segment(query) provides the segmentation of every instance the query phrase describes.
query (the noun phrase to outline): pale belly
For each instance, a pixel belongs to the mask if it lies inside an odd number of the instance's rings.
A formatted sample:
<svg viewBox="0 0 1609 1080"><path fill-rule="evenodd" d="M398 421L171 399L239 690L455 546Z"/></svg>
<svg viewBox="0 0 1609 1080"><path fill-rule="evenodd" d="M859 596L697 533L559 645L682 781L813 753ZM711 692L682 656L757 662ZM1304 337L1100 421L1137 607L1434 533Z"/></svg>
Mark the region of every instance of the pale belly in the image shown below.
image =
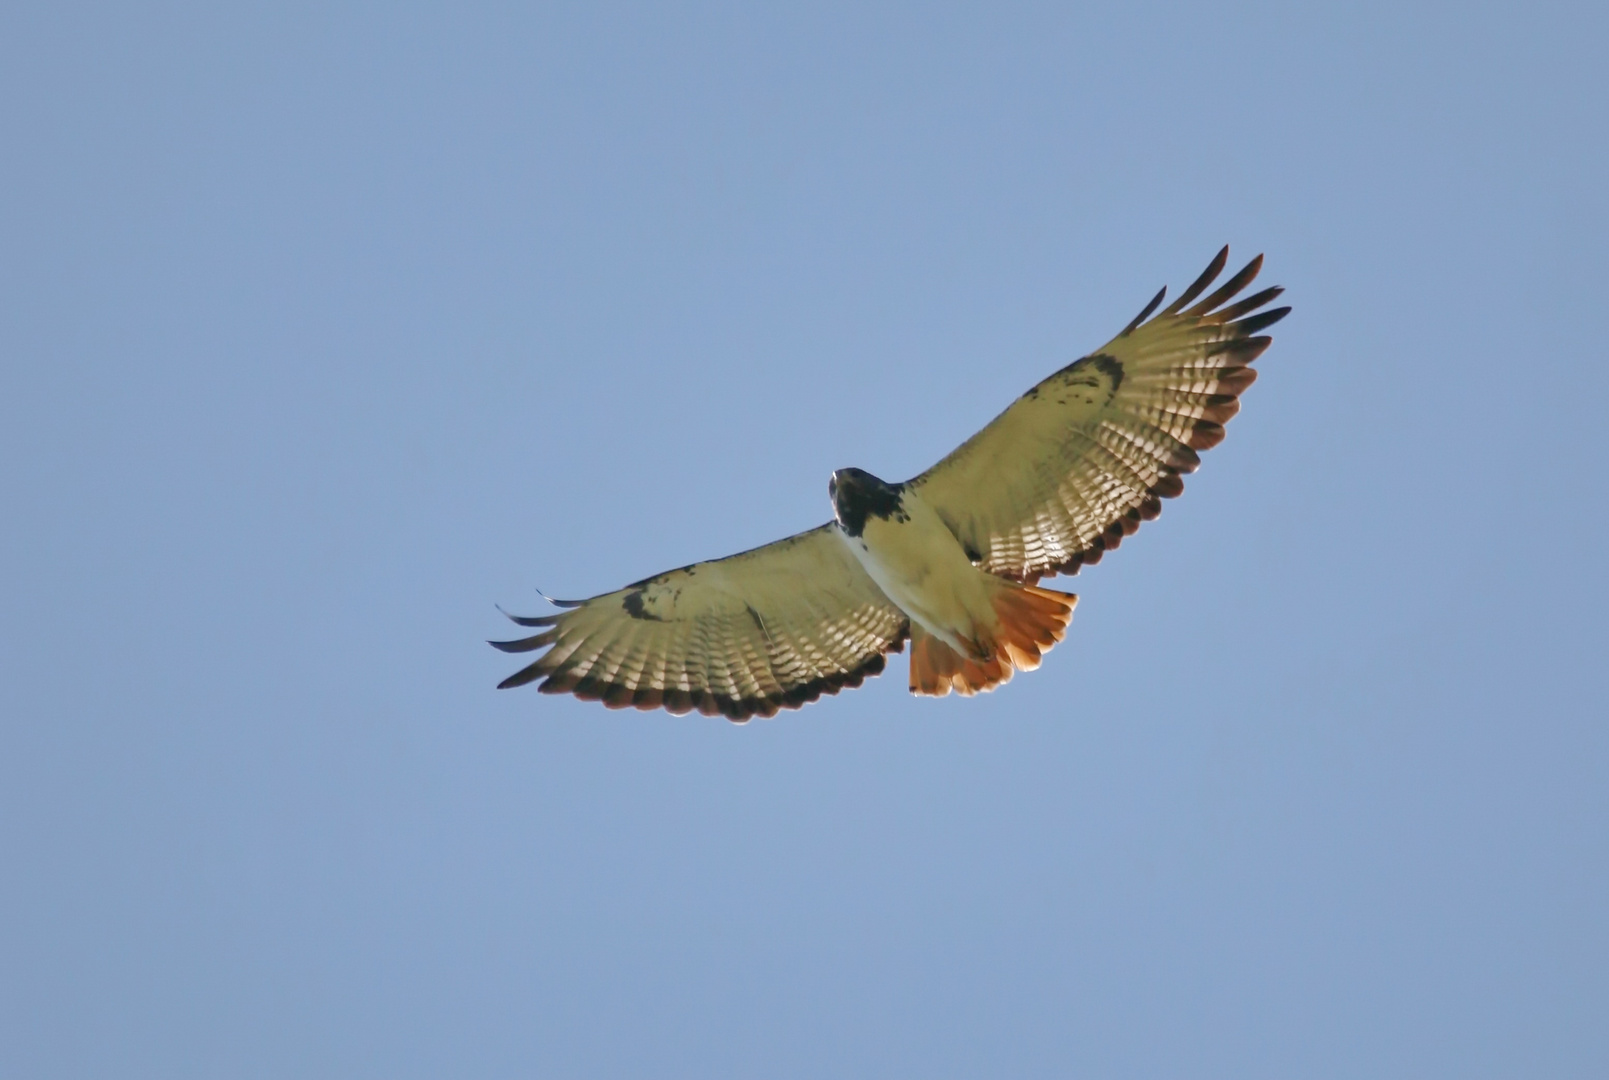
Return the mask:
<svg viewBox="0 0 1609 1080"><path fill-rule="evenodd" d="M995 619L988 576L973 566L959 542L931 508L907 491L901 502L907 521L896 515L887 519L869 517L860 538L838 532L878 587L904 612L928 631L962 654L976 656L986 652L977 642L992 640Z"/></svg>

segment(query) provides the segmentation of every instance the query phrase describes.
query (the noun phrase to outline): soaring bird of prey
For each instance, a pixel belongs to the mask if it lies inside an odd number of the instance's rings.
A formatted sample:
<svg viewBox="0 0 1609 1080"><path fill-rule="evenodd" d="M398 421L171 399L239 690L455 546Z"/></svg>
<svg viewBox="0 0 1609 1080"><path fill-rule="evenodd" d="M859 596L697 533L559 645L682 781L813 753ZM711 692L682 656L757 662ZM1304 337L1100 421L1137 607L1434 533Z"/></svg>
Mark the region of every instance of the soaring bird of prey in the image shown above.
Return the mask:
<svg viewBox="0 0 1609 1080"><path fill-rule="evenodd" d="M921 695L975 694L1039 666L1043 654L1063 638L1078 597L1038 586L1039 579L1097 562L1183 490L1182 476L1199 466L1199 451L1217 445L1256 373L1249 366L1271 343L1259 333L1286 316L1290 307L1266 308L1282 291L1278 286L1235 300L1260 271L1261 255L1200 301L1227 264L1227 246L1185 292L1160 312L1165 288L1111 342L1044 379L944 459L912 480L891 484L855 467L836 471L828 484L834 519L822 526L737 555L671 570L585 601L554 601L559 613L512 620L539 633L493 646L511 653L547 651L500 684L503 689L542 680L540 690L626 707L722 715L736 722L801 706L882 672L887 654L911 645L909 690Z"/></svg>

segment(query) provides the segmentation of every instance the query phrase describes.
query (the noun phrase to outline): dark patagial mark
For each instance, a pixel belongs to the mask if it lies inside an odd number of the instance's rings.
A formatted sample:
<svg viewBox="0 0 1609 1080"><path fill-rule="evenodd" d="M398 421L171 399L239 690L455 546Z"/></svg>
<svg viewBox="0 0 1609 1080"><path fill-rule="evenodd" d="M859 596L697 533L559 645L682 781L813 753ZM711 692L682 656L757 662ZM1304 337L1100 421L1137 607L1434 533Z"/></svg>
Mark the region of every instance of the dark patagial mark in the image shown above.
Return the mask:
<svg viewBox="0 0 1609 1080"><path fill-rule="evenodd" d="M630 589L635 589L655 584L666 583L674 574L685 574L689 576L695 576L700 564L694 563L660 573L628 584L623 588Z"/></svg>
<svg viewBox="0 0 1609 1080"><path fill-rule="evenodd" d="M1025 393L1023 399L1035 400L1045 393L1052 394L1057 405L1068 405L1071 398L1082 397L1085 405L1097 405L1097 398L1103 394L1108 401L1117 392L1125 376L1123 363L1111 355L1099 353L1084 357L1060 370Z"/></svg>
<svg viewBox="0 0 1609 1080"><path fill-rule="evenodd" d="M1099 389L1102 376L1111 383L1109 393L1116 394L1124 378L1124 369L1122 363L1114 357L1107 354L1097 353L1080 359L1059 372L1065 385Z"/></svg>
<svg viewBox="0 0 1609 1080"><path fill-rule="evenodd" d="M836 520L849 537L861 537L869 516L885 520L892 518L899 522L909 521L909 515L903 509L901 500L902 484L891 485L863 470L851 468L837 471L829 481L829 495L833 502Z"/></svg>
<svg viewBox="0 0 1609 1080"><path fill-rule="evenodd" d="M643 597L647 585L642 585L626 593L622 600L622 608L634 619L664 622L663 618L646 610Z"/></svg>
<svg viewBox="0 0 1609 1080"><path fill-rule="evenodd" d="M1114 357L1106 354L1096 354L1086 358L1093 367L1107 377L1111 382L1111 392L1115 394L1119 389L1124 378L1124 369L1122 363Z"/></svg>

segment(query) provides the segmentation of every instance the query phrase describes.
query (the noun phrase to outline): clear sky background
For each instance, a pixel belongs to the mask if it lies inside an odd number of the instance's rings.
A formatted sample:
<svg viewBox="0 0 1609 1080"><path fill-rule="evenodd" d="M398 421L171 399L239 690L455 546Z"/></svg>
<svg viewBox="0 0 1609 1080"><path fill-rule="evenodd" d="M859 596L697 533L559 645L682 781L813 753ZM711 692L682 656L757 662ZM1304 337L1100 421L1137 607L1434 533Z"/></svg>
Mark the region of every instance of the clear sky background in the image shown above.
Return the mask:
<svg viewBox="0 0 1609 1080"><path fill-rule="evenodd" d="M0 20L0 1070L16 1077L1600 1077L1609 1074L1609 716L1605 701L1605 282L1609 277L1609 9L1601 4L795 6L8 5ZM1184 286L1226 241L1237 261L1261 251L1293 306L1227 439L1158 520L1067 586L1083 596L1070 636L1039 671L977 700L910 698L903 657L863 689L748 727L492 689L516 664L483 643L510 630L492 605L518 611L749 547L825 521L829 471L852 464L898 480L927 467L1041 377L1110 338L1163 285Z"/></svg>

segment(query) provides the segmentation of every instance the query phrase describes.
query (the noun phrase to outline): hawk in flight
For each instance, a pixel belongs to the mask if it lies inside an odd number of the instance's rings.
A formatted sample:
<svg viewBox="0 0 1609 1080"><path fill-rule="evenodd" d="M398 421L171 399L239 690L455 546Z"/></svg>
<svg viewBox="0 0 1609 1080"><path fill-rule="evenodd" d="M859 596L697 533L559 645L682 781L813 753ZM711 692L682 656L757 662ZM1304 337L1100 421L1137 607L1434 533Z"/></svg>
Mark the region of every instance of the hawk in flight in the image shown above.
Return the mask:
<svg viewBox="0 0 1609 1080"><path fill-rule="evenodd" d="M914 479L892 485L860 469L839 469L828 484L834 519L817 528L743 553L666 572L585 601L554 601L558 614L510 618L536 635L492 644L509 653L546 652L499 684L503 689L541 680L540 690L626 707L722 715L736 722L804 705L883 671L886 654L910 645L910 690L933 696L993 689L1020 670L1033 670L1065 632L1078 597L1037 586L1038 579L1095 563L1183 490L1182 476L1199 465L1198 451L1217 445L1256 373L1249 366L1271 343L1261 332L1285 316L1290 307L1267 309L1280 287L1235 299L1259 273L1261 255L1200 301L1226 265L1227 246L1184 293L1159 312L1165 289L1110 343L1044 379L948 456Z"/></svg>

